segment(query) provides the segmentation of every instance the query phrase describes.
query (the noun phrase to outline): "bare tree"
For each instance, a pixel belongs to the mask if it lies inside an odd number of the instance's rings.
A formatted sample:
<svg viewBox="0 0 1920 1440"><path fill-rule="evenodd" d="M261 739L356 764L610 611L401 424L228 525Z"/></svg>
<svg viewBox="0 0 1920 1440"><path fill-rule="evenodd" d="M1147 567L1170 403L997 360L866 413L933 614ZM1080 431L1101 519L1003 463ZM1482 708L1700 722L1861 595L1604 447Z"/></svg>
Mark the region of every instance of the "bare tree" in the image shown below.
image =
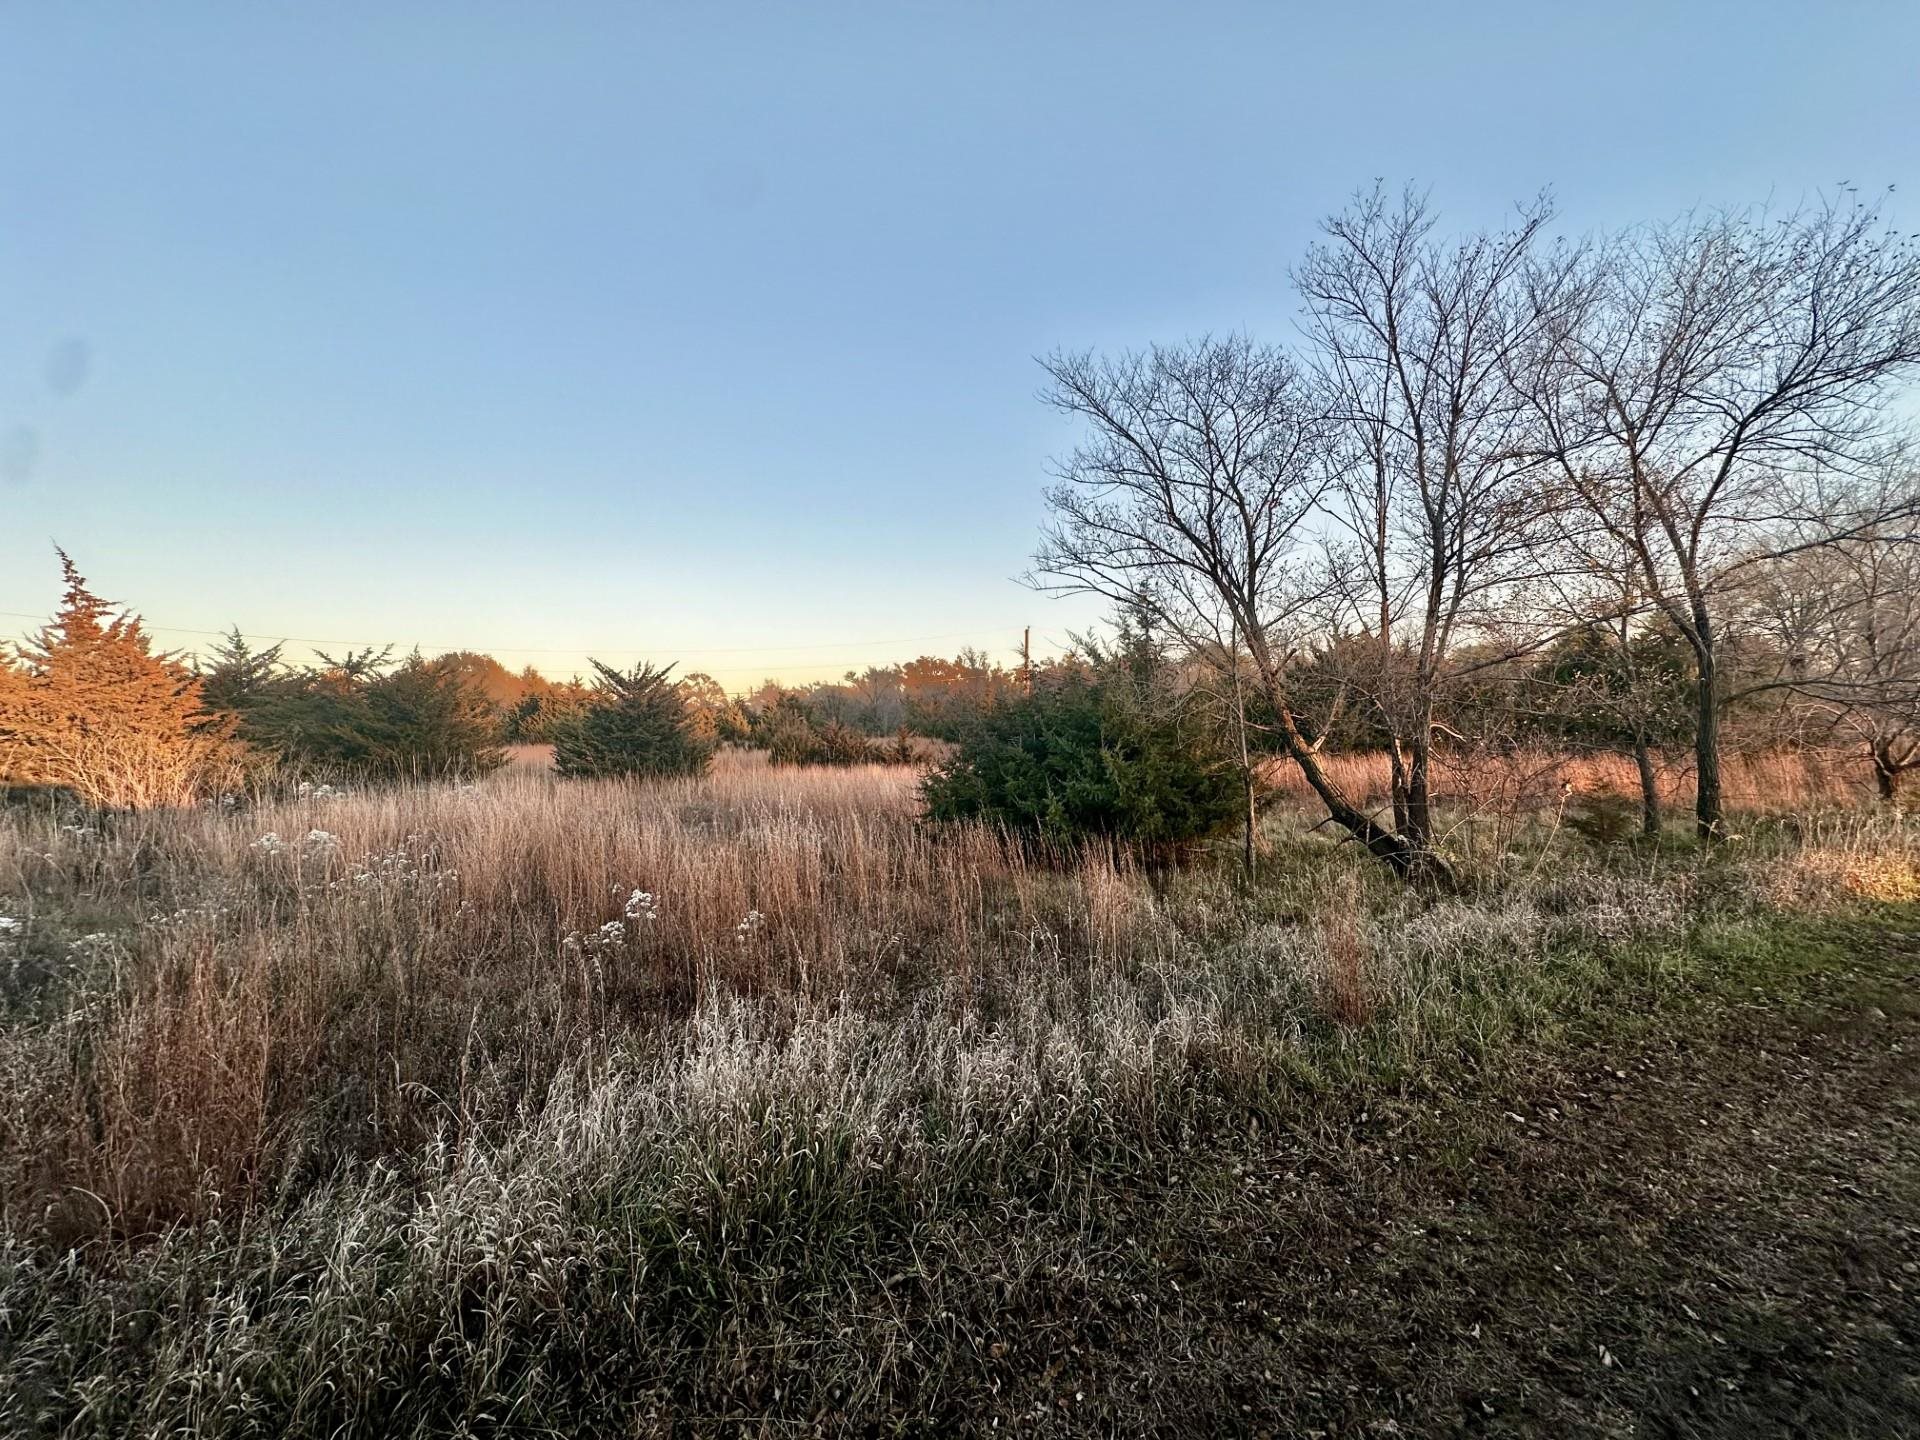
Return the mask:
<svg viewBox="0 0 1920 1440"><path fill-rule="evenodd" d="M1723 834L1719 725L1728 687L1722 671L1721 623L1730 592L1756 564L1755 539L1762 529L1792 518L1821 543L1842 535L1825 517L1825 476L1855 472L1880 458L1889 439L1885 405L1891 387L1920 364L1920 249L1886 229L1872 205L1830 202L1780 217L1763 210L1702 214L1624 234L1582 260L1581 303L1558 330L1530 387L1546 431L1546 451L1593 523L1630 556L1648 598L1684 636L1695 662L1696 829L1707 839Z"/></svg>
<svg viewBox="0 0 1920 1440"><path fill-rule="evenodd" d="M1773 541L1771 556L1742 600L1747 622L1771 641L1780 673L1745 686L1740 696L1784 690L1831 734L1849 735L1865 749L1881 799L1895 801L1905 773L1920 768L1920 538L1909 525L1877 526L1870 517L1901 509L1898 489L1873 493L1833 517L1849 534L1820 544L1800 544L1797 529Z"/></svg>
<svg viewBox="0 0 1920 1440"><path fill-rule="evenodd" d="M1233 336L1102 359L1083 354L1056 354L1043 361L1052 383L1043 396L1056 409L1087 424L1087 436L1062 464L1048 498L1052 518L1035 559L1036 584L1104 596L1129 612L1151 616L1192 653L1232 654L1242 646L1270 708L1278 740L1338 825L1401 875L1451 878L1444 862L1413 838L1369 815L1327 775L1291 701L1287 673L1311 603L1319 597L1307 522L1329 485L1334 432L1305 377L1286 353Z"/></svg>
<svg viewBox="0 0 1920 1440"><path fill-rule="evenodd" d="M1462 639L1485 639L1496 621L1511 622L1506 601L1539 568L1550 507L1534 432L1539 420L1512 378L1553 324L1570 262L1536 257L1536 241L1552 210L1543 198L1521 209L1512 227L1439 244L1426 198L1410 191L1391 204L1378 186L1329 220L1294 277L1306 301L1316 371L1355 462L1339 471L1329 509L1349 537L1339 552L1347 619L1375 643L1349 651L1372 658L1376 674L1356 678L1388 736L1396 823L1415 845L1432 845L1431 754L1451 651Z"/></svg>

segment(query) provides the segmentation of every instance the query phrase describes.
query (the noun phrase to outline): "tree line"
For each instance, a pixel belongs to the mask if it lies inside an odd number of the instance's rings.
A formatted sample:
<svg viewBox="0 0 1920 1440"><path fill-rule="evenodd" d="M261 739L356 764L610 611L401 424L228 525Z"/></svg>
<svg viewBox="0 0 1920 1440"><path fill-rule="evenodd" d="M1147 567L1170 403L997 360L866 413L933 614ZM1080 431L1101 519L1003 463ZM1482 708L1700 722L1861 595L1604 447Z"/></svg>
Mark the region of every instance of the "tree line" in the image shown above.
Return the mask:
<svg viewBox="0 0 1920 1440"><path fill-rule="evenodd" d="M1020 686L1020 677L976 653L849 672L843 681L788 688L769 681L745 696L731 696L710 676L642 663L626 671L593 661L593 679L549 680L530 668L515 673L484 653L394 656L393 648L356 650L293 664L278 645L256 647L236 628L200 660L157 650L138 615L98 597L62 551L63 599L50 623L0 661L0 789L63 791L104 809L177 805L275 783L378 783L477 778L503 765L509 744L549 744L563 776L699 774L720 744L759 748L777 764L847 765L915 759L914 737L953 737Z"/></svg>
<svg viewBox="0 0 1920 1440"><path fill-rule="evenodd" d="M1184 646L1144 612L1120 613L1110 641L1084 636L1060 659L1005 668L978 654L870 669L842 680L728 696L711 678L644 664L625 671L597 664L595 682L551 682L466 651L428 658L362 650L297 666L233 633L203 662L155 652L138 617L98 598L64 554L65 596L54 619L0 668L0 787L58 790L105 809L177 805L279 785L473 779L501 765L508 741L542 735L562 776L699 775L722 744L762 748L774 764L920 763L929 818L993 822L1064 854L1089 839L1121 843L1159 862L1238 822L1249 851L1272 760L1289 754L1265 694L1244 662ZM1653 756L1687 737L1693 692L1685 641L1656 615L1636 628L1617 615L1569 629L1537 653L1517 656L1484 641L1451 652L1439 716L1455 752L1491 757L1524 746L1634 754L1644 780L1644 828L1660 830ZM1833 617L1891 613L1881 602L1898 593L1910 624L1914 586L1874 559L1880 542L1869 539L1791 557L1818 575L1793 580L1792 603L1757 607L1764 625L1728 637L1729 675L1800 677L1791 684L1750 683L1728 702L1733 742L1750 751L1832 742L1841 717L1858 729L1889 798L1920 737L1912 715L1868 704L1832 677L1848 665L1872 677L1908 634L1880 627L1856 656L1811 657L1838 635ZM1296 730L1317 755L1386 751L1394 735L1353 679L1381 669L1378 638L1346 634L1296 657L1286 671ZM949 742L934 755L911 739Z"/></svg>

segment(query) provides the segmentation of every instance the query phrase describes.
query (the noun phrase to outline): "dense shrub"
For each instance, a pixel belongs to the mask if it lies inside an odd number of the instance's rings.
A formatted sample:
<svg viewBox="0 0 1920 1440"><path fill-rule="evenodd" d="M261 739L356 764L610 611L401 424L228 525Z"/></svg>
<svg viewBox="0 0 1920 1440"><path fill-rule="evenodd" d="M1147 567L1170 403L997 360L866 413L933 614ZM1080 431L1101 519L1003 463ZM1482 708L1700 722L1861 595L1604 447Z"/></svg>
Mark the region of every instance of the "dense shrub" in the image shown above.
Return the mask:
<svg viewBox="0 0 1920 1440"><path fill-rule="evenodd" d="M704 774L712 758L716 741L700 732L680 688L668 679L672 667L656 668L644 663L625 673L594 661L600 684L591 702L554 732L556 770L566 776L675 776Z"/></svg>
<svg viewBox="0 0 1920 1440"><path fill-rule="evenodd" d="M499 711L455 656L427 660L417 654L390 668L382 654L356 653L318 667L290 670L280 667L277 650L253 653L236 633L228 638L202 682L208 707L234 717L239 738L292 773L337 776L372 782L436 778L467 779L490 772L504 762Z"/></svg>
<svg viewBox="0 0 1920 1440"><path fill-rule="evenodd" d="M767 751L771 763L778 765L814 765L839 766L873 763L891 752L853 727L833 719L818 724L799 702L788 698L768 711L753 732L753 739Z"/></svg>
<svg viewBox="0 0 1920 1440"><path fill-rule="evenodd" d="M503 724L503 736L509 744L554 744L560 732L576 720L591 700L590 692L557 687L545 693L531 693L523 696L508 709Z"/></svg>
<svg viewBox="0 0 1920 1440"><path fill-rule="evenodd" d="M414 655L392 671L376 677L360 689L359 698L367 744L359 768L374 778L446 777L467 778L494 770L504 763L497 710L487 696L454 667Z"/></svg>
<svg viewBox="0 0 1920 1440"><path fill-rule="evenodd" d="M687 709L690 722L696 735L715 744L744 744L749 741L751 722L746 708L734 698L710 675L693 671L682 678L677 687Z"/></svg>
<svg viewBox="0 0 1920 1440"><path fill-rule="evenodd" d="M1225 826L1245 804L1239 774L1209 729L1183 698L1159 694L1126 673L1111 670L1096 676L1067 676L1037 688L1032 695L1005 700L982 715L962 738L954 755L927 777L922 793L930 819L993 821L1051 844L1072 845L1094 837L1120 841L1156 857Z"/></svg>
<svg viewBox="0 0 1920 1440"><path fill-rule="evenodd" d="M1634 800L1615 792L1599 791L1576 795L1568 806L1565 817L1568 828L1594 845L1601 848L1624 844L1640 830L1641 816Z"/></svg>

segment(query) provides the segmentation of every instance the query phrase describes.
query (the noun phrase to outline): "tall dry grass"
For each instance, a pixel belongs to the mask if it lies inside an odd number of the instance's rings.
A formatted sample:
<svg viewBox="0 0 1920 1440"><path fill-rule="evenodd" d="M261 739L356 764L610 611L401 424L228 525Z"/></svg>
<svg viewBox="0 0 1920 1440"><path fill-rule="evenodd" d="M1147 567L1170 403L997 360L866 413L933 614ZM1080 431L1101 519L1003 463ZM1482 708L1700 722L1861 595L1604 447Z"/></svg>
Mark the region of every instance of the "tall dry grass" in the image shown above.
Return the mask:
<svg viewBox="0 0 1920 1440"><path fill-rule="evenodd" d="M1379 917L1412 903L1326 838L1286 840L1258 890L1246 892L1227 863L1151 878L1111 850L1042 860L990 828L931 828L916 820L916 773L909 768L776 769L736 754L699 780L570 783L516 769L480 785L414 787L340 797L323 790L242 811L153 812L83 825L19 814L0 827L0 911L20 912L1 944L14 1015L0 1048L9 1108L0 1117L0 1203L9 1226L63 1236L130 1235L244 1209L284 1185L312 1183L344 1166L411 1154L437 1137L504 1133L538 1110L555 1084L680 1040L717 1003L749 1002L774 1026L852 1009L880 1024L1029 1027L1042 1047L1085 1045L1104 1004L1137 1019L1146 1044L1177 1011L1182 1046L1205 1034L1252 1054L1310 1022L1360 1028L1393 1006L1410 972L1397 953ZM1279 974L1255 974L1245 959L1263 946L1283 957ZM1489 862L1495 889L1515 884L1514 851ZM1490 926L1499 907L1462 900L1459 915ZM1672 918L1664 889L1645 913Z"/></svg>
<svg viewBox="0 0 1920 1440"><path fill-rule="evenodd" d="M6 1219L81 1234L106 1226L123 1233L231 1210L291 1176L309 1176L522 1116L569 1066L604 1064L619 1046L665 1033L720 997L743 997L792 1011L941 990L948 1006L985 1005L1020 990L1026 969L1166 963L1171 939L1144 884L1120 855L1091 855L1063 869L1038 866L1017 844L979 827L934 832L915 822L915 772L897 767L774 771L737 757L704 779L648 784L563 784L543 775L510 771L481 786L408 788L333 799L322 793L232 814L204 810L128 816L101 828L18 821L0 833L0 892L25 896L28 932L11 940L16 985L30 997L35 973L75 972L66 1010L20 1022L6 1045L13 1104L4 1121Z"/></svg>
<svg viewBox="0 0 1920 1440"><path fill-rule="evenodd" d="M461 1428L636 1401L753 1406L799 1386L803 1413L848 1413L913 1383L913 1342L889 1316L886 1275L969 1240L958 1219L1019 1203L1067 1212L1089 1165L1133 1174L1213 1135L1278 1121L1298 1085L1407 1074L1438 1056L1497 1060L1514 1038L1594 1007L1612 986L1667 984L1702 908L1898 896L1920 876L1918 837L1900 817L1833 814L1759 827L1744 853L1594 856L1548 825L1524 849L1485 854L1477 893L1443 900L1398 890L1352 851L1286 817L1256 887L1243 884L1229 856L1151 877L1111 852L1039 859L986 828L921 826L911 769L777 770L731 756L700 781L564 783L529 768L483 782L81 822L42 811L0 816L0 1108L0 1429L52 1416L73 1433L327 1434ZM581 1363L595 1352L621 1356L618 1374ZM1013 1285L1029 1260L996 1257Z"/></svg>

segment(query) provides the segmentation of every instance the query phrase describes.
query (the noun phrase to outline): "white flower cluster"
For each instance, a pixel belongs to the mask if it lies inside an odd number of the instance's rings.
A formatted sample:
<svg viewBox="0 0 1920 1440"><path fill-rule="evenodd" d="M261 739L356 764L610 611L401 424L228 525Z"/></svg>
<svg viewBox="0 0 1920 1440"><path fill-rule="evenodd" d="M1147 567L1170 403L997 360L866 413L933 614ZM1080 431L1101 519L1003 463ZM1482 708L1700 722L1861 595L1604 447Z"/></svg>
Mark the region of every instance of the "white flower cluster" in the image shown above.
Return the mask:
<svg viewBox="0 0 1920 1440"><path fill-rule="evenodd" d="M597 951L624 946L627 940L626 924L618 919L604 923L597 931L583 936L577 932L570 932L563 937L562 944L565 951L576 952L582 950Z"/></svg>
<svg viewBox="0 0 1920 1440"><path fill-rule="evenodd" d="M737 925L735 931L736 943L745 946L764 924L764 916L756 909L752 909Z"/></svg>
<svg viewBox="0 0 1920 1440"><path fill-rule="evenodd" d="M15 917L0 915L0 936L7 936L22 933L25 927L25 922Z"/></svg>
<svg viewBox="0 0 1920 1440"><path fill-rule="evenodd" d="M643 918L650 922L657 920L657 911L655 899L651 892L636 888L627 897L624 908L624 915L629 920L639 920Z"/></svg>
<svg viewBox="0 0 1920 1440"><path fill-rule="evenodd" d="M301 798L323 801L345 798L350 792L346 789L328 784L315 785L310 782L302 782L298 788L297 793Z"/></svg>
<svg viewBox="0 0 1920 1440"><path fill-rule="evenodd" d="M355 864L350 874L330 885L330 889L352 888L367 889L393 886L444 889L457 886L459 877L457 869L434 869L434 850L426 836L412 832L403 843L390 850L373 852Z"/></svg>
<svg viewBox="0 0 1920 1440"><path fill-rule="evenodd" d="M314 852L325 854L333 853L340 846L337 835L318 829L311 829L305 838L305 845ZM284 840L275 832L267 832L251 843L251 848L270 854L280 854L291 848L290 842Z"/></svg>
<svg viewBox="0 0 1920 1440"><path fill-rule="evenodd" d="M177 909L171 912L155 912L148 915L146 924L157 927L179 927L202 926L217 922L232 913L230 906L214 902Z"/></svg>

